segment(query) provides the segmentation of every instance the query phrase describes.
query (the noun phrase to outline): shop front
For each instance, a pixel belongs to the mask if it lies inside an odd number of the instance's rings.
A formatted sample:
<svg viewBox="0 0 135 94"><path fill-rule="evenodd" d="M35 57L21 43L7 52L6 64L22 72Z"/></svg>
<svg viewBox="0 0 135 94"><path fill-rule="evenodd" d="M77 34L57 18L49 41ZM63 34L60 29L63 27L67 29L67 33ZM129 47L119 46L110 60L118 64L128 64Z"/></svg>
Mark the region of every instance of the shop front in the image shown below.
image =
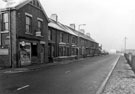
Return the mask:
<svg viewBox="0 0 135 94"><path fill-rule="evenodd" d="M44 42L36 41L20 41L19 44L19 65L21 66L25 66L33 64L37 64L44 63Z"/></svg>

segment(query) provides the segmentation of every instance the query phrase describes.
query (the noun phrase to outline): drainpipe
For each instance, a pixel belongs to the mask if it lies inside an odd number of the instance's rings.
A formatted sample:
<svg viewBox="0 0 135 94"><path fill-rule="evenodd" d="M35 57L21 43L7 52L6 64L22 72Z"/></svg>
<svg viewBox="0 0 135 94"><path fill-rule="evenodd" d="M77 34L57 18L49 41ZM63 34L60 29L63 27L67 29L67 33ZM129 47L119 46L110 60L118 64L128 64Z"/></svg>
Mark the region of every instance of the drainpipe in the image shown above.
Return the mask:
<svg viewBox="0 0 135 94"><path fill-rule="evenodd" d="M11 67L12 68L13 68L12 55L12 41L11 28L11 9L9 7L8 11L9 9L9 34L10 38L9 43L9 60Z"/></svg>

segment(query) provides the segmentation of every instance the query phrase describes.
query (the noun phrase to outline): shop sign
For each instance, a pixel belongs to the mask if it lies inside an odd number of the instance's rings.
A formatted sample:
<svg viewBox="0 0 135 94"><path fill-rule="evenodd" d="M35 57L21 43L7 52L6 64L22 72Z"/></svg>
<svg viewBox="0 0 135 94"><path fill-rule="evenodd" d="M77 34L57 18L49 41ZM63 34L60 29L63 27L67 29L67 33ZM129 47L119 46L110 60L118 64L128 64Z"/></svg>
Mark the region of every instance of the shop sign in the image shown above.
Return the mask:
<svg viewBox="0 0 135 94"><path fill-rule="evenodd" d="M23 42L19 44L21 44L24 45L21 49L20 47L20 57L21 65L30 65L31 63L31 47L30 43L28 43ZM25 45L23 44L25 43Z"/></svg>
<svg viewBox="0 0 135 94"><path fill-rule="evenodd" d="M9 53L8 49L0 49L0 55L8 55L8 51Z"/></svg>

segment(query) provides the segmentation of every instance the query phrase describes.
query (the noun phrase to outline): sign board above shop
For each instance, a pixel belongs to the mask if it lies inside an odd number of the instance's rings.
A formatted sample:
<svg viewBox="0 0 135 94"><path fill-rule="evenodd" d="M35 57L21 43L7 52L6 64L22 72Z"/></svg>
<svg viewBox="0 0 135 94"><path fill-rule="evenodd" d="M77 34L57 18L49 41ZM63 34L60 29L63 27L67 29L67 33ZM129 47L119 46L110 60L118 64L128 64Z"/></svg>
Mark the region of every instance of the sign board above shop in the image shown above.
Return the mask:
<svg viewBox="0 0 135 94"><path fill-rule="evenodd" d="M42 41L40 41L40 44L46 44L46 42Z"/></svg>
<svg viewBox="0 0 135 94"><path fill-rule="evenodd" d="M8 55L8 49L0 49L0 55Z"/></svg>

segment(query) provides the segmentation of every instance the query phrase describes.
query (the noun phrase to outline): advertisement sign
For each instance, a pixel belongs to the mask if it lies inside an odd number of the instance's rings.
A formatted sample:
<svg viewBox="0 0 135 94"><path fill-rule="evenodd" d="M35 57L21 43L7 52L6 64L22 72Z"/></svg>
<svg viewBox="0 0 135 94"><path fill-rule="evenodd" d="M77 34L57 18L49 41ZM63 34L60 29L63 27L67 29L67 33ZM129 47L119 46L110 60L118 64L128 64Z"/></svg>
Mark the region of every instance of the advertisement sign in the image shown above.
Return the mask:
<svg viewBox="0 0 135 94"><path fill-rule="evenodd" d="M25 45L21 46L20 47L20 61L22 66L25 65L30 65L31 63L31 44L29 43L25 43Z"/></svg>

